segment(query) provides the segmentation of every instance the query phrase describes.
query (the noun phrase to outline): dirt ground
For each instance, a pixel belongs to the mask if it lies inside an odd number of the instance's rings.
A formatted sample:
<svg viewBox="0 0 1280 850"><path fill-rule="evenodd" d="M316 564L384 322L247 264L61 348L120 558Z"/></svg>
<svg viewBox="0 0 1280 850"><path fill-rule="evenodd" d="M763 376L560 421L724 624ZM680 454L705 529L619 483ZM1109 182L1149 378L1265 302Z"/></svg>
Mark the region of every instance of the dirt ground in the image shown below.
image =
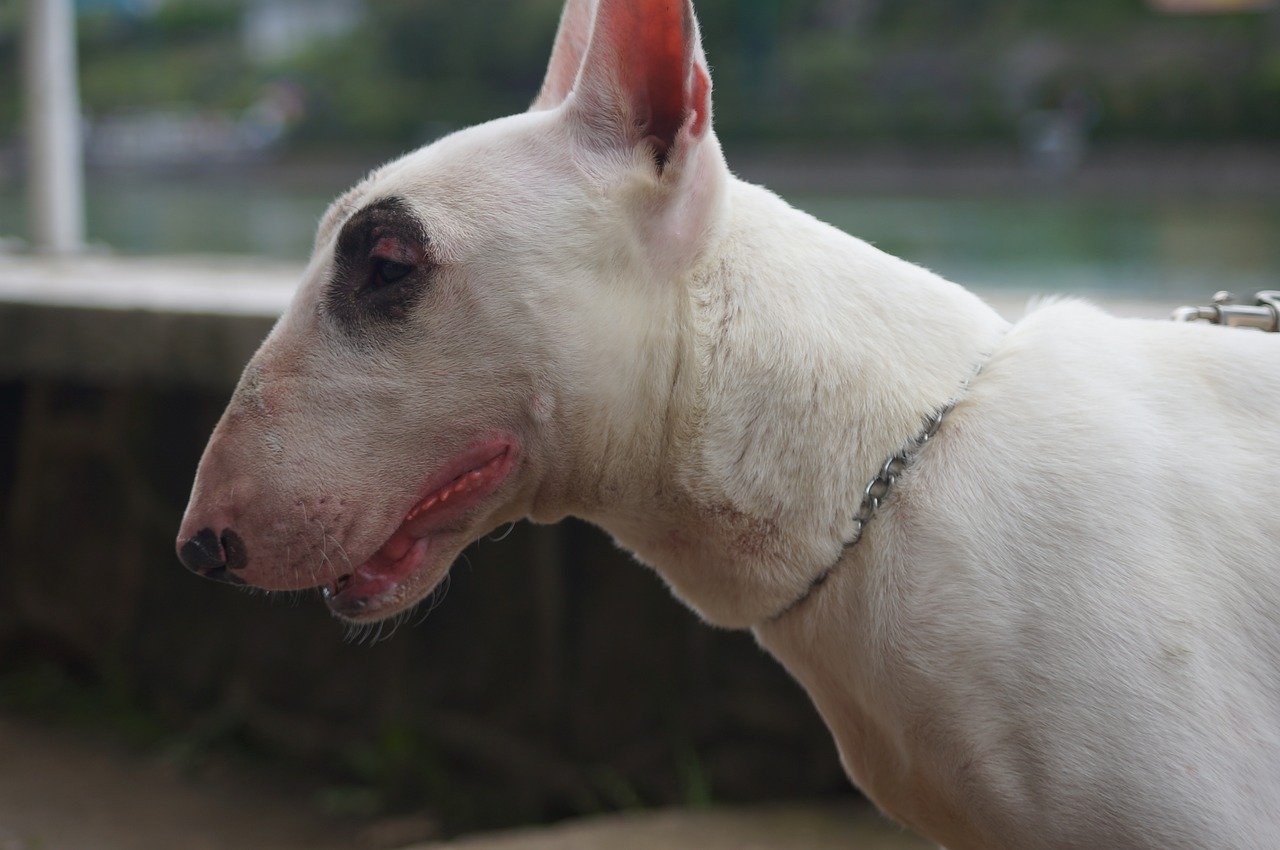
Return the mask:
<svg viewBox="0 0 1280 850"><path fill-rule="evenodd" d="M227 770L204 771L198 780L190 778L171 760L140 755L123 748L22 720L0 717L0 850L232 850L333 850L358 847L353 827L317 819L303 791Z"/></svg>
<svg viewBox="0 0 1280 850"><path fill-rule="evenodd" d="M104 742L22 720L0 717L0 850L314 850L380 850L412 844L414 850L590 850L656 850L682 848L709 850L917 850L930 847L861 807L797 805L632 813L585 819L555 826L473 836L448 842L414 844L431 835L432 823L422 817L360 823L327 817L314 804L313 788L296 778L270 777L229 765L203 769L196 778L163 757L142 755Z"/></svg>
<svg viewBox="0 0 1280 850"><path fill-rule="evenodd" d="M411 850L631 850L684 850L689 847L698 850L927 850L934 847L862 808L789 805L748 808L729 808L695 812L674 810L605 816L552 827L482 835L449 842L420 845Z"/></svg>

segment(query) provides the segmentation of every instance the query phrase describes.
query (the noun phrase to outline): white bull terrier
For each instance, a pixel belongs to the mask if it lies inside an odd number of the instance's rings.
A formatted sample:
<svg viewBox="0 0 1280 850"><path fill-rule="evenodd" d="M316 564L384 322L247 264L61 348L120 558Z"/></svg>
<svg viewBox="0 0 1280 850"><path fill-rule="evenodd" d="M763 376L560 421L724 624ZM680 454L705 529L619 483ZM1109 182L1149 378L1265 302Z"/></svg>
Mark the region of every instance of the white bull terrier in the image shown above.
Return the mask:
<svg viewBox="0 0 1280 850"><path fill-rule="evenodd" d="M508 521L581 516L607 529L711 624L748 629L807 689L832 731L850 778L890 816L950 848L1278 848L1280 837L1280 336L1198 325L1120 320L1079 302L1051 303L1011 326L970 292L813 219L729 173L712 128L709 76L689 0L568 0L544 86L531 111L459 132L379 169L334 204L320 223L313 256L292 304L249 365L204 455L178 542L183 562L204 576L276 590L320 587L336 615L366 623L402 612L431 592L466 545Z"/></svg>

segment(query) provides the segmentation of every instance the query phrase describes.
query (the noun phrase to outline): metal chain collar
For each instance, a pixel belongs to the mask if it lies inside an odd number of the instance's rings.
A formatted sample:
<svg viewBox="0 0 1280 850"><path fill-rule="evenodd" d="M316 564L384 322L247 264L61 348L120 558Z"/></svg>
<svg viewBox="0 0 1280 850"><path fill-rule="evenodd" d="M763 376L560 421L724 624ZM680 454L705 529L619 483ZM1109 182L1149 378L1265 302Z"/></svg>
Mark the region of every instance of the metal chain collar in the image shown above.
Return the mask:
<svg viewBox="0 0 1280 850"><path fill-rule="evenodd" d="M776 621L804 602L818 588L827 580L842 561L846 552L860 541L866 527L877 511L888 497L894 484L920 451L937 433L944 419L954 408L980 368L963 384L957 396L923 420L923 428L886 461L864 489L859 508L853 517L854 529L850 538L843 544L840 554L830 565L814 578L804 592L777 613L768 618L769 622Z"/></svg>
<svg viewBox="0 0 1280 850"><path fill-rule="evenodd" d="M945 416L955 407L954 399L924 419L923 429L896 453L888 459L864 489L862 501L853 518L855 526L853 533L842 548L842 552L859 542L867 525L886 498L898 478L925 444L937 433Z"/></svg>
<svg viewBox="0 0 1280 850"><path fill-rule="evenodd" d="M886 461L864 489L861 503L853 518L854 528L852 536L844 543L839 557L816 577L802 594L768 620L777 620L801 604L828 579L849 549L860 541L866 527L891 492L893 486L918 453L937 433L944 419L976 375L965 383L957 397L924 419L922 430ZM1280 291L1265 290L1256 293L1254 305L1240 305L1232 293L1224 291L1214 294L1211 307L1179 307L1171 317L1177 321L1204 321L1234 327L1248 327L1270 332L1280 332Z"/></svg>
<svg viewBox="0 0 1280 850"><path fill-rule="evenodd" d="M885 462L878 473L866 486L860 506L853 518L855 528L851 537L843 546L844 551L861 540L864 529L886 498L895 482L921 448L936 434L944 418L956 405L958 397L924 419L923 430ZM1249 327L1271 332L1280 332L1280 291L1264 290L1255 294L1255 305L1239 305L1235 295L1223 290L1212 297L1213 307L1181 307L1174 311L1172 318L1178 321L1202 320L1234 327ZM972 376L961 389L961 394L972 380Z"/></svg>

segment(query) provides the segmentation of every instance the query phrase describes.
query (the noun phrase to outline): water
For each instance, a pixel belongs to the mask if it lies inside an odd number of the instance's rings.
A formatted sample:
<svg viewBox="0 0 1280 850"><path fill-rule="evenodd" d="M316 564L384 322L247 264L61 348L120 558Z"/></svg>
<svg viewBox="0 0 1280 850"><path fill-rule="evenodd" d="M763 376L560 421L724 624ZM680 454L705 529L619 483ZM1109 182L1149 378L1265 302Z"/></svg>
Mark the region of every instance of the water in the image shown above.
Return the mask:
<svg viewBox="0 0 1280 850"><path fill-rule="evenodd" d="M322 179L306 185L270 179L255 179L239 175L160 178L96 177L87 186L87 228L89 240L121 254L248 254L303 261L309 254L316 226L330 201L348 186L338 180ZM0 193L0 234L24 233L22 199L13 191Z"/></svg>
<svg viewBox="0 0 1280 850"><path fill-rule="evenodd" d="M1012 289L1049 293L1104 294L1129 297L1202 297L1221 288L1250 293L1263 288L1280 288L1280 201L1274 199L1132 198L1117 200L1030 196L1013 198L793 198L800 207L891 252L926 266L958 282L980 289Z"/></svg>
<svg viewBox="0 0 1280 850"><path fill-rule="evenodd" d="M1243 292L1280 287L1280 199L1129 198L1107 200L1064 195L1004 197L898 197L837 195L789 197L794 204L878 246L974 288L1091 294L1183 300L1226 288ZM89 238L123 254L204 253L258 254L283 259L304 259L310 251L314 228L327 205L349 182L346 174L305 181L243 177L95 178L88 187ZM21 198L10 190L0 192L0 235L24 232Z"/></svg>

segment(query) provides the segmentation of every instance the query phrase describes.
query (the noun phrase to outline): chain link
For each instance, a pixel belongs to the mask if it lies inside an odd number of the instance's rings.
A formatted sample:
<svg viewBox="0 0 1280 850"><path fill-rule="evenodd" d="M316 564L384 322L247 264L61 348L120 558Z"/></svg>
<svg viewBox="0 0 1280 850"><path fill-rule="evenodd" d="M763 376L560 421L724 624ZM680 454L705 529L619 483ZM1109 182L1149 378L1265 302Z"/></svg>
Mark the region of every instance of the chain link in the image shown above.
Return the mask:
<svg viewBox="0 0 1280 850"><path fill-rule="evenodd" d="M846 551L859 542L868 524L889 495L894 485L916 457L919 452L938 432L944 419L954 408L983 368L981 363L959 389L955 397L940 408L922 420L922 429L895 453L884 462L877 473L866 486L858 509L852 519L854 528L851 537L844 543L840 554L833 563L813 578L806 590L766 621L776 621L801 604L819 587L823 585L843 559Z"/></svg>
<svg viewBox="0 0 1280 850"><path fill-rule="evenodd" d="M846 549L856 544L861 538L866 526L886 499L895 483L924 445L936 435L944 418L956 406L953 400L926 418L922 430L884 463L879 471L865 487L860 505L853 517L854 532L844 545Z"/></svg>
<svg viewBox="0 0 1280 850"><path fill-rule="evenodd" d="M957 403L953 400L925 419L922 430L901 449L887 460L878 472L865 487L860 505L852 520L854 527L852 535L844 545L845 550L859 542L867 525L887 498L892 487L923 446L937 434L943 420ZM1255 305L1239 305L1235 296L1227 292L1219 292L1213 298L1213 307L1184 307L1175 312L1173 318L1182 321L1200 320L1240 327L1253 327L1273 332L1280 331L1280 291L1267 291L1257 292Z"/></svg>
<svg viewBox="0 0 1280 850"><path fill-rule="evenodd" d="M1280 332L1280 291L1266 290L1254 294L1255 304L1239 304L1236 295L1226 291L1220 291L1213 296L1211 306L1185 306L1177 308L1172 315L1173 320L1182 322L1201 321L1234 327L1246 327L1271 332Z"/></svg>
<svg viewBox="0 0 1280 850"><path fill-rule="evenodd" d="M844 552L859 542L868 524L888 497L894 485L919 452L937 433L944 419L954 408L958 399L976 376L977 371L962 388L957 397L924 419L921 431L886 461L866 486L858 509L852 517L853 532L843 546L840 558L815 578L806 591L769 620L776 620L804 601L815 589L823 584L843 558ZM1224 291L1214 294L1212 307L1179 307L1171 317L1176 321L1204 321L1235 327L1249 327L1271 332L1280 332L1280 290L1267 290L1256 293L1254 305L1241 305L1233 294Z"/></svg>

